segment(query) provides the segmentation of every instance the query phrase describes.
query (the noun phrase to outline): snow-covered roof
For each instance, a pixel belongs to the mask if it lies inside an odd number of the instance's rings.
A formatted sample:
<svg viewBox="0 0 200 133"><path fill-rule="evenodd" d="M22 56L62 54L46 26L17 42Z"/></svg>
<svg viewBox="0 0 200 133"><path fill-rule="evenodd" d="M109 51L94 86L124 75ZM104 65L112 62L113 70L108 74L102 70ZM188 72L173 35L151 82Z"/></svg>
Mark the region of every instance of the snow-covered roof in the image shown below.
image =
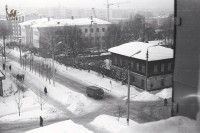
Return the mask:
<svg viewBox="0 0 200 133"><path fill-rule="evenodd" d="M37 26L40 27L45 27L60 26L71 26L78 25L76 26L85 25L91 25L91 19L87 18L79 18L75 19L52 19L49 21L42 23L39 25ZM107 24L111 24L110 22L102 20L97 18L93 18L93 24L103 25Z"/></svg>
<svg viewBox="0 0 200 133"><path fill-rule="evenodd" d="M131 43L127 43L114 47L110 48L108 51L112 53L115 53L121 55L138 59L145 60L146 60L146 56L147 50L148 48L148 59L149 61L160 60L173 58L173 51L172 49L157 45L154 43L135 42L129 42Z"/></svg>
<svg viewBox="0 0 200 133"><path fill-rule="evenodd" d="M43 22L48 21L48 19L46 18L40 18L42 19L31 20L20 23L21 26L26 26L30 25L31 26L42 23Z"/></svg>

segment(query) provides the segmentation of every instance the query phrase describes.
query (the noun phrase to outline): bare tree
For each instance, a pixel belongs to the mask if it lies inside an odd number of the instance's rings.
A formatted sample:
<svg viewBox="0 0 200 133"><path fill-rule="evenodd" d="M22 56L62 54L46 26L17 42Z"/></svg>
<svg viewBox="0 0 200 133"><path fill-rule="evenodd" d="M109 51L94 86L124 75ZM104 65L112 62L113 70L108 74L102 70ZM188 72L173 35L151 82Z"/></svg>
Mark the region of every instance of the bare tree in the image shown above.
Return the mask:
<svg viewBox="0 0 200 133"><path fill-rule="evenodd" d="M15 102L16 102L19 115L20 116L22 104L23 104L23 97L20 90L19 89L17 93L15 93Z"/></svg>
<svg viewBox="0 0 200 133"><path fill-rule="evenodd" d="M37 95L38 93L36 100L39 105L40 105L40 109L42 110L44 105L46 104L46 100L45 102L44 97L45 97L43 93L41 93L43 92L38 90L38 91Z"/></svg>
<svg viewBox="0 0 200 133"><path fill-rule="evenodd" d="M120 103L119 102L116 106L116 112L115 110L114 114L117 118L118 122L120 118L124 115L126 111L124 106Z"/></svg>

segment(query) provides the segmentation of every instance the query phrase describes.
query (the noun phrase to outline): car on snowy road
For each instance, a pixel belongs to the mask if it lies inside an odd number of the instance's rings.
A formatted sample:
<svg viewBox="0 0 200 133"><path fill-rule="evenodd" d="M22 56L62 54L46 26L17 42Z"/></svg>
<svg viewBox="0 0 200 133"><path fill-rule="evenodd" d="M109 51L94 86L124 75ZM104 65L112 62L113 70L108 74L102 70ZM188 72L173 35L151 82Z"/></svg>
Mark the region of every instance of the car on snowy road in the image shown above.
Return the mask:
<svg viewBox="0 0 200 133"><path fill-rule="evenodd" d="M86 94L90 97L92 97L96 99L102 99L104 96L104 90L101 88L94 86L88 86L86 89Z"/></svg>

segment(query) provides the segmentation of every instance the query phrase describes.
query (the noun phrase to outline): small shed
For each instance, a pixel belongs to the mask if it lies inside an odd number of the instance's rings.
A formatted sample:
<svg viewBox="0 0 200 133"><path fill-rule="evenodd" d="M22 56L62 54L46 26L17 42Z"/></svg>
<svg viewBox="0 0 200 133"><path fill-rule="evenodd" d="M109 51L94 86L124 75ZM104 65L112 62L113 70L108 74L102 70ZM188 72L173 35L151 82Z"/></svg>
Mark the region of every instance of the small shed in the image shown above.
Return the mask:
<svg viewBox="0 0 200 133"><path fill-rule="evenodd" d="M5 76L1 70L0 71L0 96L3 96L3 87L2 80L6 79L5 78Z"/></svg>

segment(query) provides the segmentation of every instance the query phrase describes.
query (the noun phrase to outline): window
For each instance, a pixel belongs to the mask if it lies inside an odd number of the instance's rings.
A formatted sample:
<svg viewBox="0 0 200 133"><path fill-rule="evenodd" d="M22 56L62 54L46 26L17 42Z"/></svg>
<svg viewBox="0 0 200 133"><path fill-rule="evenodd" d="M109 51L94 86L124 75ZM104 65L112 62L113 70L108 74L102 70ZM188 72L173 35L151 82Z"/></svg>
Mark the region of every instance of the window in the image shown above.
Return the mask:
<svg viewBox="0 0 200 133"><path fill-rule="evenodd" d="M123 60L124 59L120 58L120 66L124 65L123 64Z"/></svg>
<svg viewBox="0 0 200 133"><path fill-rule="evenodd" d="M145 73L145 67L146 66L142 65L142 73Z"/></svg>
<svg viewBox="0 0 200 133"><path fill-rule="evenodd" d="M134 62L131 62L131 69L135 70L134 69Z"/></svg>
<svg viewBox="0 0 200 133"><path fill-rule="evenodd" d="M114 64L117 64L117 57L114 57Z"/></svg>
<svg viewBox="0 0 200 133"><path fill-rule="evenodd" d="M96 28L96 32L99 32L99 28Z"/></svg>
<svg viewBox="0 0 200 133"><path fill-rule="evenodd" d="M131 76L131 80L134 84L135 82L135 76Z"/></svg>
<svg viewBox="0 0 200 133"><path fill-rule="evenodd" d="M105 41L105 36L103 36L102 39L103 40Z"/></svg>
<svg viewBox="0 0 200 133"><path fill-rule="evenodd" d="M171 71L171 63L168 63L168 71Z"/></svg>
<svg viewBox="0 0 200 133"><path fill-rule="evenodd" d="M96 37L96 40L99 41L99 37Z"/></svg>
<svg viewBox="0 0 200 133"><path fill-rule="evenodd" d="M164 79L161 79L161 87L164 87Z"/></svg>
<svg viewBox="0 0 200 133"><path fill-rule="evenodd" d="M165 65L163 64L161 64L161 72L164 72L164 69Z"/></svg>
<svg viewBox="0 0 200 133"><path fill-rule="evenodd" d="M79 29L79 33L82 33L82 29Z"/></svg>
<svg viewBox="0 0 200 133"><path fill-rule="evenodd" d="M88 31L88 29L85 29L85 33L89 32Z"/></svg>
<svg viewBox="0 0 200 133"><path fill-rule="evenodd" d="M139 71L139 63L136 63L136 70Z"/></svg>
<svg viewBox="0 0 200 133"><path fill-rule="evenodd" d="M141 83L141 87L144 87L144 80L142 78Z"/></svg>
<svg viewBox="0 0 200 133"><path fill-rule="evenodd" d="M102 28L102 32L105 32L105 28Z"/></svg>
<svg viewBox="0 0 200 133"><path fill-rule="evenodd" d="M158 72L157 68L158 70L158 66L156 65L154 65L154 73L157 73Z"/></svg>
<svg viewBox="0 0 200 133"><path fill-rule="evenodd" d="M92 28L90 30L93 34L94 29Z"/></svg>

